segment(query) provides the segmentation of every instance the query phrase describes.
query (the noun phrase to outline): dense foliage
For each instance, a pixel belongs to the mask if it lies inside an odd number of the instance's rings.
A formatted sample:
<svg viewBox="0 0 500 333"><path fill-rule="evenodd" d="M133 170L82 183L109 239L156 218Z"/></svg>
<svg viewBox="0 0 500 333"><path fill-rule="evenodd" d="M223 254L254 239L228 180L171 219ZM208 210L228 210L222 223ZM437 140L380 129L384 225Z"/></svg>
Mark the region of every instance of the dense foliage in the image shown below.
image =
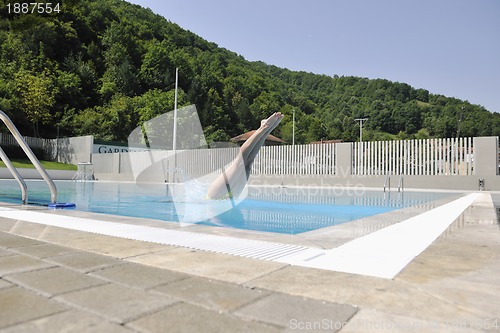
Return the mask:
<svg viewBox="0 0 500 333"><path fill-rule="evenodd" d="M287 116L275 133L288 142L292 141L292 112L296 114L296 142L307 142L324 139L357 140L359 131L355 118L370 117L365 124L365 139L380 139L500 135L500 115L458 99L432 94L423 89L415 89L404 83L396 83L381 79L373 80L356 77L332 77L302 72L295 72L258 62L249 62L236 54L204 40L146 9L118 0L64 0L59 13L44 14L28 13L8 13L6 4L14 1L1 0L0 35L0 109L8 113L24 134L50 137L94 134L98 139L123 141L137 125L173 108L174 100L175 68L179 68L179 105L196 104L206 134L210 140L222 141L258 126L259 120L278 110Z"/></svg>

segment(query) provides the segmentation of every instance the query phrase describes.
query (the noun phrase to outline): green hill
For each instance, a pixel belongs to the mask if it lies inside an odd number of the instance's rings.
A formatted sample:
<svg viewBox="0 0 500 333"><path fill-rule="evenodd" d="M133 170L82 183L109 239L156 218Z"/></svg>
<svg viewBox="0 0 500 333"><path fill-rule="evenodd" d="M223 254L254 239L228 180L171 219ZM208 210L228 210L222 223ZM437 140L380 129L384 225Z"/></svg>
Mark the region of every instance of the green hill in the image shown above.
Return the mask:
<svg viewBox="0 0 500 333"><path fill-rule="evenodd" d="M45 137L66 136L94 134L98 139L123 141L137 125L159 114L173 109L175 68L179 68L179 105L196 104L208 140L223 141L259 125L259 120L277 110L288 115L275 133L290 143L292 134L291 113L295 110L297 123L296 142L306 142L324 139L357 140L358 128L354 118L371 117L365 124L365 139L409 138L500 135L500 115L458 99L432 94L424 89L415 89L407 84L380 79L374 80L357 77L332 77L288 70L258 62L249 62L242 57L205 40L146 9L118 0L63 1L59 13L43 14L7 13L6 0L0 0L2 7L0 26L0 108L8 114L26 135L40 135Z"/></svg>

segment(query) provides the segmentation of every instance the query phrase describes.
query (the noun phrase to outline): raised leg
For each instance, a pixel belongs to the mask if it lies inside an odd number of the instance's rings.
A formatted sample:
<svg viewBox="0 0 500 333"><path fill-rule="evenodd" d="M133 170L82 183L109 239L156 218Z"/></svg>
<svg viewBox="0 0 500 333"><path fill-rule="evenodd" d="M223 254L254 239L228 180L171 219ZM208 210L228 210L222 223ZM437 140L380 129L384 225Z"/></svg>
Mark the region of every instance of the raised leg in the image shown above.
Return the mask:
<svg viewBox="0 0 500 333"><path fill-rule="evenodd" d="M262 120L261 125L243 145L240 149L240 154L226 170L223 170L223 174L218 177L210 186L207 193L208 197L212 199L219 199L228 195L237 195L244 187L248 179L251 166L255 158L270 132L277 127L283 117L283 116L280 112L272 114L269 118Z"/></svg>

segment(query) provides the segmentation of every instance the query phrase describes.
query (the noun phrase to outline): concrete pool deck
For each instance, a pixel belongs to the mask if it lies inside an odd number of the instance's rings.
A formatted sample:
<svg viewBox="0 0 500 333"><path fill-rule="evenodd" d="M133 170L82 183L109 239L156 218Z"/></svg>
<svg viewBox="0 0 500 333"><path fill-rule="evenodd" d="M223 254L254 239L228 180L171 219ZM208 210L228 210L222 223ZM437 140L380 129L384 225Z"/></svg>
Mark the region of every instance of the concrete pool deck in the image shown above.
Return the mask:
<svg viewBox="0 0 500 333"><path fill-rule="evenodd" d="M94 332L251 332L314 331L334 332L343 324L342 332L467 332L500 331L500 230L493 202L500 198L499 193L483 194L437 239L392 280L297 266L276 262L234 256L102 235L23 221L19 219L0 218L0 330L7 332L45 332L49 331ZM376 228L359 228L364 222L338 227L337 239L332 232L317 232L301 237L277 236L279 241L301 245L313 243L332 248L362 234L368 234L385 226L380 220ZM192 230L199 232L238 235L243 238L250 233L194 226ZM156 221L140 221L130 218L100 216L115 221L156 225ZM94 214L72 211L64 215L95 218ZM405 218L419 213L412 210L404 210ZM272 235L261 235L263 239L271 239Z"/></svg>

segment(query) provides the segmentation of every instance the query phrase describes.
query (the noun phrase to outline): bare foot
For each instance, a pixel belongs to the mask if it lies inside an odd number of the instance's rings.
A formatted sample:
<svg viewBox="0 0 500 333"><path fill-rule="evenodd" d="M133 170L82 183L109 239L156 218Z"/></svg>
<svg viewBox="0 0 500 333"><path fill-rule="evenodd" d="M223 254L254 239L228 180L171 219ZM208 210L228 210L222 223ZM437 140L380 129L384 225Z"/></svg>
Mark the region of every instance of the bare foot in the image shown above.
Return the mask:
<svg viewBox="0 0 500 333"><path fill-rule="evenodd" d="M285 116L279 112L277 112L273 114L268 118L261 121L261 129L266 130L272 131L279 123L283 118Z"/></svg>

